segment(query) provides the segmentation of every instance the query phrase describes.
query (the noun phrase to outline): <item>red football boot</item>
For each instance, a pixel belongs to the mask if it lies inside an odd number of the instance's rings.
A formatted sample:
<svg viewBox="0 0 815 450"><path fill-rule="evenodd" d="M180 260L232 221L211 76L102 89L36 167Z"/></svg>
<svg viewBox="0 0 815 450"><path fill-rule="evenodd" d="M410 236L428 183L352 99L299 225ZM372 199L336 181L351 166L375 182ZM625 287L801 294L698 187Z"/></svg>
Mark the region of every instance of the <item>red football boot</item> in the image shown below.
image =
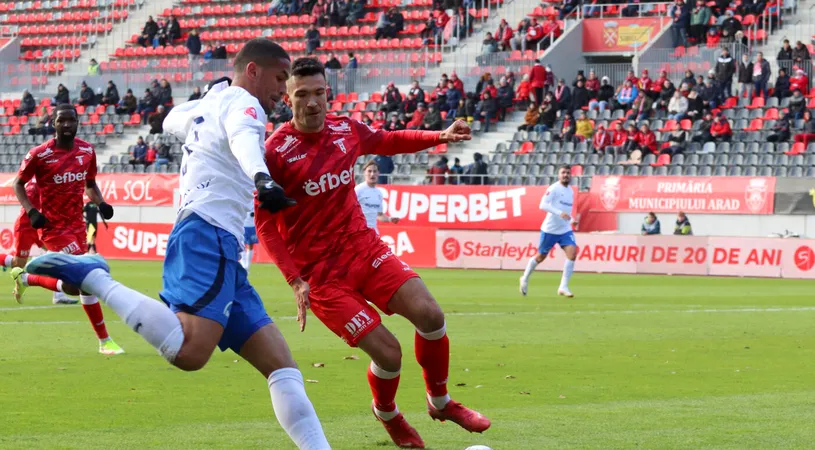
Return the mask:
<svg viewBox="0 0 815 450"><path fill-rule="evenodd" d="M429 415L435 420L443 422L447 420L452 421L468 431L481 433L489 428L491 424L490 420L481 414L464 406L457 402L450 400L443 409L439 410L434 407L430 402L427 403Z"/></svg>
<svg viewBox="0 0 815 450"><path fill-rule="evenodd" d="M410 448L425 449L424 443L416 430L408 424L401 413L391 419L386 421L377 416L374 410L374 406L372 402L372 410L377 420L381 422L394 443L401 448Z"/></svg>

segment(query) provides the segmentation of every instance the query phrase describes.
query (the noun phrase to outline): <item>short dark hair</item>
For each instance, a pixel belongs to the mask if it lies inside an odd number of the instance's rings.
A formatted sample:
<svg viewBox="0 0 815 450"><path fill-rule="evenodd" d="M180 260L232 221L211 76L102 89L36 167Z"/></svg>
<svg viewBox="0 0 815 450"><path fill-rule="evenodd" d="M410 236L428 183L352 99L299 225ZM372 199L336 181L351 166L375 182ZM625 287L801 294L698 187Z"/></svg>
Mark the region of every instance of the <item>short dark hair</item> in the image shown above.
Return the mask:
<svg viewBox="0 0 815 450"><path fill-rule="evenodd" d="M567 164L563 164L558 167L558 171L562 170L560 169L565 169L571 171L572 167L571 165Z"/></svg>
<svg viewBox="0 0 815 450"><path fill-rule="evenodd" d="M53 113L54 111L54 116L61 111L72 111L76 113L77 111L75 106L71 104L67 103L63 103L65 104L60 104L55 107Z"/></svg>
<svg viewBox="0 0 815 450"><path fill-rule="evenodd" d="M292 72L291 70L292 77L304 77L317 75L321 75L325 78L325 66L315 58L311 57L302 57L295 60L292 65Z"/></svg>
<svg viewBox="0 0 815 450"><path fill-rule="evenodd" d="M261 37L249 40L238 53L235 58L233 63L235 72L242 72L251 61L263 67L271 66L275 62L279 60L291 60L288 52L275 42L269 39Z"/></svg>

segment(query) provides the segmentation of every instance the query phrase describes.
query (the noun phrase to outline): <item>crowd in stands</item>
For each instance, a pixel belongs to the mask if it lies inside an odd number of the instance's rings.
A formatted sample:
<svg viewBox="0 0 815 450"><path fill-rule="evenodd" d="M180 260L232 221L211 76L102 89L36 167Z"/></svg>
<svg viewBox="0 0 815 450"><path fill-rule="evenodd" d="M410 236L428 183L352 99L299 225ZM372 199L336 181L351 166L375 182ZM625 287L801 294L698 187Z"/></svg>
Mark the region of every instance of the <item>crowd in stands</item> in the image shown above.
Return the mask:
<svg viewBox="0 0 815 450"><path fill-rule="evenodd" d="M155 140L148 145L142 136L139 136L136 144L130 147L129 163L133 166L141 165L145 167L148 167L154 164L158 167L170 164L174 159L170 151L170 146L160 140Z"/></svg>
<svg viewBox="0 0 815 450"><path fill-rule="evenodd" d="M733 3L729 0L706 1L702 0L677 0L668 9L668 16L672 21L670 30L674 47L698 45L705 45L714 46L721 43L749 43L744 31L756 21L756 16L760 16L768 6L768 2L764 0L744 0Z"/></svg>

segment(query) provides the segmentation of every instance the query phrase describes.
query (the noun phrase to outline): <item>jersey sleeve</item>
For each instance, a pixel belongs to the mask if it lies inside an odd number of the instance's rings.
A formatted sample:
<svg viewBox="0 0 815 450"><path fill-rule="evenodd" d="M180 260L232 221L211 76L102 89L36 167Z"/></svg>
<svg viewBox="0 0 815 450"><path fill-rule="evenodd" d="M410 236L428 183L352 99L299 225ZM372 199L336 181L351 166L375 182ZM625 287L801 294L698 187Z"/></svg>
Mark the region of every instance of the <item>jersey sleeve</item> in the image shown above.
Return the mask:
<svg viewBox="0 0 815 450"><path fill-rule="evenodd" d="M97 159L95 150L92 150L91 155L91 160L88 169L86 177L88 181L95 181L96 179L98 167L97 166Z"/></svg>
<svg viewBox="0 0 815 450"><path fill-rule="evenodd" d="M556 195L556 193L552 186L550 186L542 198L540 204L540 209L548 213L554 214L559 216L563 212L554 206L554 198Z"/></svg>
<svg viewBox="0 0 815 450"><path fill-rule="evenodd" d="M289 284L296 279L300 277L300 271L297 265L294 261L277 227L276 220L272 213L264 209L260 208L256 204L255 209L255 217L256 233L261 244L268 253Z"/></svg>
<svg viewBox="0 0 815 450"><path fill-rule="evenodd" d="M250 178L260 172L268 174L268 170L264 161L264 155L265 149L263 143L265 135L266 116L257 99L248 95L239 95L228 103L223 120L224 126L230 146L230 150L239 162L245 174Z"/></svg>
<svg viewBox="0 0 815 450"><path fill-rule="evenodd" d="M439 137L441 132L435 131L403 130L399 131L387 131L374 128L358 121L352 121L359 139L360 145L359 153L365 155L369 154L386 155L391 155L409 153L415 153L435 146L441 144Z"/></svg>
<svg viewBox="0 0 815 450"><path fill-rule="evenodd" d="M18 178L24 182L28 182L30 180L36 175L37 167L38 163L37 162L39 158L37 158L35 153L35 149L31 149L28 153L24 158L18 171Z"/></svg>

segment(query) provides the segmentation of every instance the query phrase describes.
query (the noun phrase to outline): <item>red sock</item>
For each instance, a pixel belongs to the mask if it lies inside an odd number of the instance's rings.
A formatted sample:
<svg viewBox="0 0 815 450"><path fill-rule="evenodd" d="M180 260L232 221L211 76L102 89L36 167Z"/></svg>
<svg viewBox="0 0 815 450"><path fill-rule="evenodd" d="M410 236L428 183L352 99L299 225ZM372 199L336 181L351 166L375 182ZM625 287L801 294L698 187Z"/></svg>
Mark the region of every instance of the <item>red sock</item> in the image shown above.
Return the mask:
<svg viewBox="0 0 815 450"><path fill-rule="evenodd" d="M11 256L7 254L0 254L0 265L7 267L11 267ZM7 265L7 261L8 259L8 263Z"/></svg>
<svg viewBox="0 0 815 450"><path fill-rule="evenodd" d="M28 274L27 276L26 283L30 286L36 286L44 288L52 291L59 292L58 285L59 281L58 279L40 275L34 275Z"/></svg>
<svg viewBox="0 0 815 450"><path fill-rule="evenodd" d="M449 366L449 340L443 327L442 329L435 332L424 334L432 339L421 336L417 331L415 335L415 352L417 361L422 368L428 394L433 397L441 397L448 394L447 386ZM442 335L439 337L435 336L438 334Z"/></svg>
<svg viewBox="0 0 815 450"><path fill-rule="evenodd" d="M102 309L100 303L98 302L91 304L83 304L83 308L87 315L97 336L101 340L109 337L105 324Z"/></svg>
<svg viewBox="0 0 815 450"><path fill-rule="evenodd" d="M399 383L400 377L399 373L387 372L372 363L369 367L367 377L373 396L376 409L385 412L391 412L396 409L395 398Z"/></svg>

